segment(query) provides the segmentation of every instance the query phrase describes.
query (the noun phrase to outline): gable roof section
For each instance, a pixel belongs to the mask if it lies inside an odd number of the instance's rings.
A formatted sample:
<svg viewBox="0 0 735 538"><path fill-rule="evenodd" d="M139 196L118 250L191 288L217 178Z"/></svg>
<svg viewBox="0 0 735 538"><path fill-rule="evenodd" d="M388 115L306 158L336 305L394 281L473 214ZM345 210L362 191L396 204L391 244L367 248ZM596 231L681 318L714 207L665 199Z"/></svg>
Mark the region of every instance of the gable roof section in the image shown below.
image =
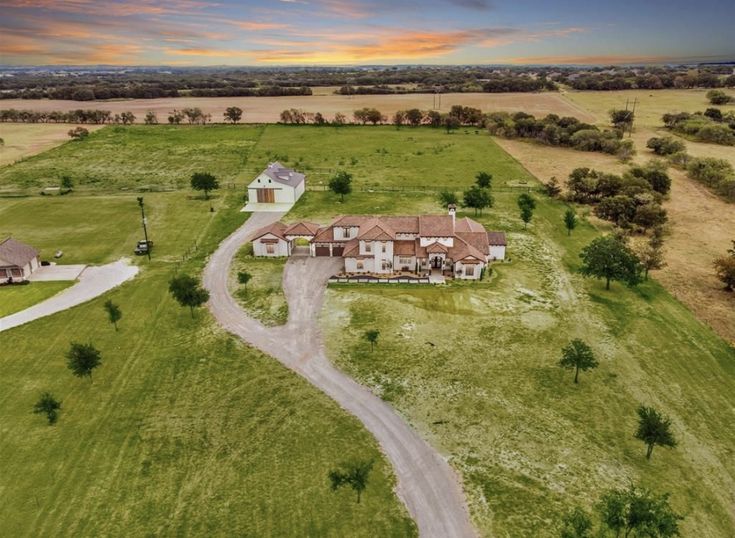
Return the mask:
<svg viewBox="0 0 735 538"><path fill-rule="evenodd" d="M426 252L429 253L447 253L449 249L445 246L440 243L436 242L434 242L426 247Z"/></svg>
<svg viewBox="0 0 735 538"><path fill-rule="evenodd" d="M285 235L286 225L280 222L277 222L260 229L254 234L253 240L259 239L265 235L271 234L285 241L286 241Z"/></svg>
<svg viewBox="0 0 735 538"><path fill-rule="evenodd" d="M454 261L463 261L477 259L475 260L486 261L487 253L484 253L476 247L474 246L458 235L454 242L454 246L449 249L448 256Z"/></svg>
<svg viewBox="0 0 735 538"><path fill-rule="evenodd" d="M274 181L278 183L292 187L296 187L304 181L305 175L285 167L280 162L273 162L275 163L270 163L262 173Z"/></svg>
<svg viewBox="0 0 735 538"><path fill-rule="evenodd" d="M293 224L287 227L284 232L284 235L295 235L304 236L309 235L314 236L320 227L319 225L311 222L301 221Z"/></svg>
<svg viewBox="0 0 735 538"><path fill-rule="evenodd" d="M447 215L423 215L419 217L419 234L424 237L452 237L454 234L454 224L451 216Z"/></svg>
<svg viewBox="0 0 735 538"><path fill-rule="evenodd" d="M15 266L22 267L24 266L39 255L39 251L32 247L9 237L0 243L0 266Z"/></svg>
<svg viewBox="0 0 735 538"><path fill-rule="evenodd" d="M487 232L488 241L490 246L506 246L506 237L504 232L490 231L492 232Z"/></svg>
<svg viewBox="0 0 735 538"><path fill-rule="evenodd" d="M357 238L364 240L379 240L386 241L395 239L395 233L388 225L377 218L369 220L360 226L360 232Z"/></svg>
<svg viewBox="0 0 735 538"><path fill-rule="evenodd" d="M411 234L418 234L419 230L419 217L415 216L391 216L387 217L381 217L380 221L384 222L393 230L398 234L402 233Z"/></svg>
<svg viewBox="0 0 735 538"><path fill-rule="evenodd" d="M483 225L472 219L468 217L464 217L456 220L455 228L455 232L460 233L460 232L467 233L473 232L478 233L485 233L486 231Z"/></svg>

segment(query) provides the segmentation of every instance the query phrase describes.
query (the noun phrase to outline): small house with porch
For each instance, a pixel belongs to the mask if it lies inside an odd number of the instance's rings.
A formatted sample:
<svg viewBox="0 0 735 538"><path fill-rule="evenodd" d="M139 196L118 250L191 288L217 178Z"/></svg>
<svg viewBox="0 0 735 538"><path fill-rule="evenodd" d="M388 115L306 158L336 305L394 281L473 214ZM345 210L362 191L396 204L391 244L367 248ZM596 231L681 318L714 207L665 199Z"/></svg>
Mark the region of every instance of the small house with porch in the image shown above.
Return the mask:
<svg viewBox="0 0 735 538"><path fill-rule="evenodd" d="M10 237L0 242L0 283L26 280L40 265L39 251L32 247Z"/></svg>

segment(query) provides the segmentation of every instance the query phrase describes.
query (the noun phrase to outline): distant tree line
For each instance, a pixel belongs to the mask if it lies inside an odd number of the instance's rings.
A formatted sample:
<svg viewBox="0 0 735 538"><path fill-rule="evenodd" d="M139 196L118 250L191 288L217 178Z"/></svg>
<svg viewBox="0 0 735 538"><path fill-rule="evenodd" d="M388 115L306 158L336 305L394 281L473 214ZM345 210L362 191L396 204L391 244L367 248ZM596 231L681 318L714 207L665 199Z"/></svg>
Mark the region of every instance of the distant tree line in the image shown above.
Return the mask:
<svg viewBox="0 0 735 538"><path fill-rule="evenodd" d="M724 145L735 145L735 112L723 113L719 108L709 108L702 112L690 113L686 112L674 113L667 113L662 118L664 125L669 129L677 133L690 137L699 142L712 143Z"/></svg>
<svg viewBox="0 0 735 538"><path fill-rule="evenodd" d="M541 119L537 119L533 116L523 112L519 112L512 114L505 112L496 112L485 116L484 124L492 134L509 138L524 138L533 139L548 145L569 147L583 151L594 151L612 154L617 156L622 160L628 160L635 152L632 140L623 140L621 129L601 130L596 126L581 122L575 117L560 117L555 114L550 114Z"/></svg>
<svg viewBox="0 0 735 538"><path fill-rule="evenodd" d="M735 76L730 68L713 66L699 69L655 67L647 69L637 68L611 68L581 72L568 72L553 79L577 90L608 91L635 89L641 89L652 90L678 88L678 89L735 87Z"/></svg>
<svg viewBox="0 0 735 538"><path fill-rule="evenodd" d="M437 85L422 83L412 87L402 86L390 86L383 84L368 86L359 86L345 85L334 92L340 95L373 95L427 93L459 93L484 92L488 93L557 91L558 87L555 83L544 77L536 78L525 75L493 75L489 78L457 83L446 83Z"/></svg>

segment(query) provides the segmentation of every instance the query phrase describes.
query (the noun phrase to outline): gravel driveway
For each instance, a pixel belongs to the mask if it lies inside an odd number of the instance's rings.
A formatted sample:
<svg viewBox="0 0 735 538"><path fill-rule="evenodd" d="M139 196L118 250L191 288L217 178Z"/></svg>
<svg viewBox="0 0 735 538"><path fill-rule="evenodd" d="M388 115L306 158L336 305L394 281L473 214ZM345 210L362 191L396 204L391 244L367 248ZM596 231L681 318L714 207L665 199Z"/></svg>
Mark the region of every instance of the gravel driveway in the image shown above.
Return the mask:
<svg viewBox="0 0 735 538"><path fill-rule="evenodd" d="M134 277L139 271L138 266L131 266L127 260L123 259L103 266L89 266L79 275L77 283L71 287L44 301L28 308L0 319L0 332L29 322L73 307L88 301L100 295Z"/></svg>
<svg viewBox="0 0 735 538"><path fill-rule="evenodd" d="M443 457L431 447L387 404L332 365L326 356L318 325L327 279L337 271L341 260L326 258L293 258L288 261L284 274L284 290L289 306L289 318L286 326L267 328L248 316L229 294L227 287L228 269L233 258L242 244L249 240L257 229L280 219L281 213L254 213L244 225L224 241L210 259L204 274L204 285L211 293L209 308L223 327L265 353L271 355L318 387L360 420L375 437L392 465L397 477L397 493L416 522L421 536L446 538L476 536L470 521L464 496L456 474Z"/></svg>

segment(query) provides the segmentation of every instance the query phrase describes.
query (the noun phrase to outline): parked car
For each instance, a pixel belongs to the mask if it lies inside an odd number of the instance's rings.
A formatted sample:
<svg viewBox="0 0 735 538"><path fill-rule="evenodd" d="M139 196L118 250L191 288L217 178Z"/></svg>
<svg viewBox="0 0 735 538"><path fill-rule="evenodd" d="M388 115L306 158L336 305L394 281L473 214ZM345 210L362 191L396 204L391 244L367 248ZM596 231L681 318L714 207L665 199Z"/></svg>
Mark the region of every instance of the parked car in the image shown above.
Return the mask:
<svg viewBox="0 0 735 538"><path fill-rule="evenodd" d="M139 240L135 248L135 255L143 255L148 254L150 250L152 250L153 245L153 241Z"/></svg>

